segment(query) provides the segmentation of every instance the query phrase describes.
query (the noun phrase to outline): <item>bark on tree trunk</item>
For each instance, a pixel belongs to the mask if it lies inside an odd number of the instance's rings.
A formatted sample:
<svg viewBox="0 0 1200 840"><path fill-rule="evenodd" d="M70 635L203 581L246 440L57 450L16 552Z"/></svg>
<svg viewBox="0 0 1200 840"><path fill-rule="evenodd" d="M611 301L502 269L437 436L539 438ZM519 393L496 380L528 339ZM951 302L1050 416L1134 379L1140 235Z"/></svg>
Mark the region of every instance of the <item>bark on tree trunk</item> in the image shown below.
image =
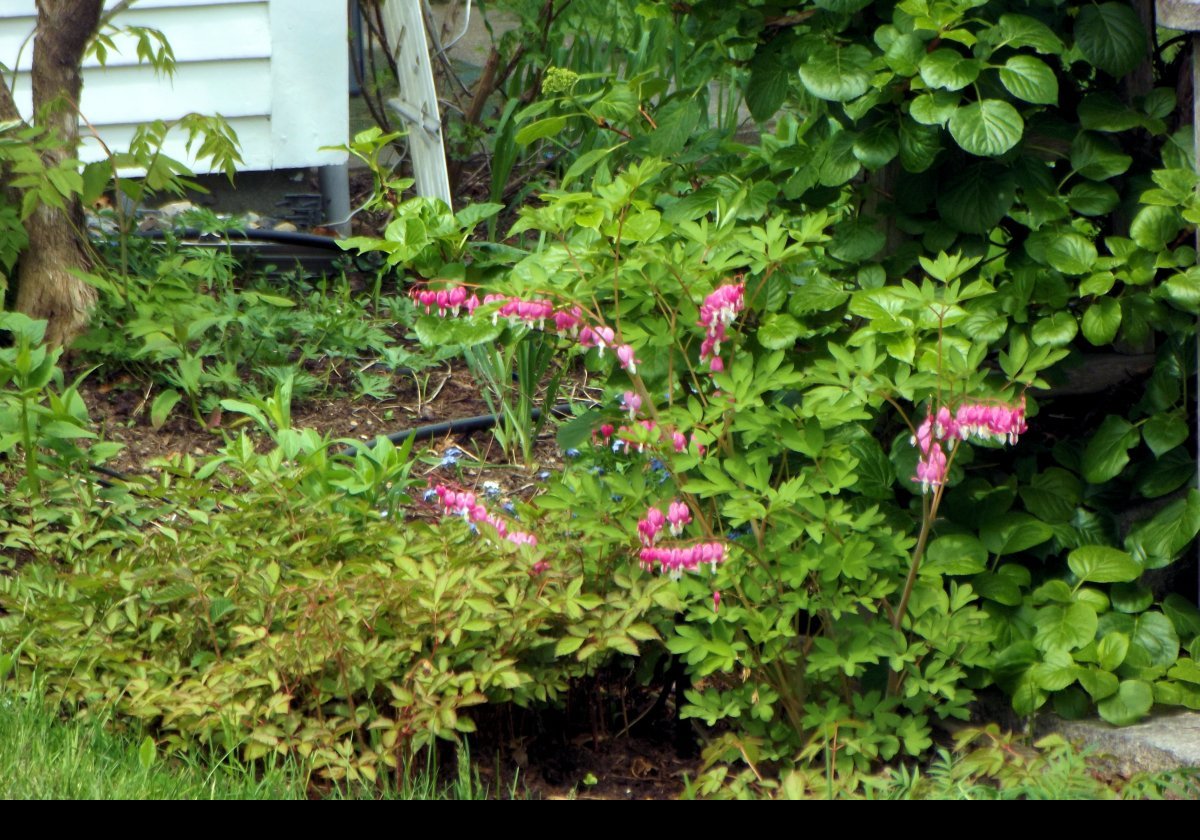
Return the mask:
<svg viewBox="0 0 1200 840"><path fill-rule="evenodd" d="M47 341L56 345L66 345L85 328L97 295L94 289L71 273L88 267L82 207L78 199L66 199L66 211L42 204L25 223L29 241L20 261L16 309L32 317L48 320ZM63 144L43 156L49 166L74 156L78 140L78 106L82 83L80 65L85 49L98 28L104 0L37 0L38 28L33 50L32 87L35 122L47 127Z"/></svg>

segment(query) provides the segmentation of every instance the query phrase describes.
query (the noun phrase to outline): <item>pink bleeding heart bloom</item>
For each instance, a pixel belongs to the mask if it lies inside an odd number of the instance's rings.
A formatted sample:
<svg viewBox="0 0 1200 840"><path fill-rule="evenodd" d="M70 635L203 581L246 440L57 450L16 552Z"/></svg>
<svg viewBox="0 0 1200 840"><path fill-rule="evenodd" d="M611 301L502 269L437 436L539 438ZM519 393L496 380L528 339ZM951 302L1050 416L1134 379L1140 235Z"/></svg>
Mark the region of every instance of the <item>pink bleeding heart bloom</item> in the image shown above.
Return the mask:
<svg viewBox="0 0 1200 840"><path fill-rule="evenodd" d="M642 403L641 397L636 393L632 391L626 391L622 396L622 401L623 405L628 412L631 421L635 419L636 413L640 410Z"/></svg>
<svg viewBox="0 0 1200 840"><path fill-rule="evenodd" d="M687 438L681 433L677 431L672 433L672 442L675 453L684 453L687 449Z"/></svg>
<svg viewBox="0 0 1200 840"><path fill-rule="evenodd" d="M672 501L669 506L666 518L670 525L670 531L672 535L676 537L680 536L685 526L692 521L691 511L686 504L676 501Z"/></svg>
<svg viewBox="0 0 1200 840"><path fill-rule="evenodd" d="M710 372L717 373L724 370L724 364L720 357L720 344L727 339L727 327L733 323L744 308L744 283L722 285L706 297L701 307L699 325L705 328L705 337L701 345L700 361L708 361Z"/></svg>
<svg viewBox="0 0 1200 840"><path fill-rule="evenodd" d="M654 545L667 520L659 508L651 507L647 511L643 519L639 520L637 524L637 530L644 546L649 547Z"/></svg>
<svg viewBox="0 0 1200 840"><path fill-rule="evenodd" d="M1025 418L1026 404L1024 397L1013 406L981 403L964 403L953 413L944 405L928 415L910 439L921 453L913 480L921 485L923 494L945 484L948 466L948 458L943 444L952 449L960 441L965 441L973 438L984 441L1015 443L1027 429Z"/></svg>
<svg viewBox="0 0 1200 840"><path fill-rule="evenodd" d="M713 609L714 613L718 613L721 601L721 594L719 590L715 590L712 597L713 605Z"/></svg>
<svg viewBox="0 0 1200 840"><path fill-rule="evenodd" d="M636 375L637 371L636 365L638 361L635 357L635 352L631 345L626 344L618 346L616 353L621 367L632 375Z"/></svg>
<svg viewBox="0 0 1200 840"><path fill-rule="evenodd" d="M726 559L726 549L723 543L709 542L683 547L659 547L647 546L640 550L639 557L642 566L649 570L657 563L661 573L668 574L674 579L680 579L685 571L695 571L702 565L709 565L714 573L717 565Z"/></svg>

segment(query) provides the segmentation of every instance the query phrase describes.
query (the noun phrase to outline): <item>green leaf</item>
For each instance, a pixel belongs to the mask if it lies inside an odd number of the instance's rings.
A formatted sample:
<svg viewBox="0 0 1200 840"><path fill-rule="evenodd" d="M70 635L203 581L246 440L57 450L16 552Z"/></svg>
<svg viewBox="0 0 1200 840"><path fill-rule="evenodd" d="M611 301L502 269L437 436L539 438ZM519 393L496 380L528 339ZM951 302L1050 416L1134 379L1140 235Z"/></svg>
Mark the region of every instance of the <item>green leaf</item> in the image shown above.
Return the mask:
<svg viewBox="0 0 1200 840"><path fill-rule="evenodd" d="M926 126L945 125L956 110L961 100L960 94L946 91L937 91L929 93L923 93L914 98L911 103L909 113L913 120Z"/></svg>
<svg viewBox="0 0 1200 840"><path fill-rule="evenodd" d="M138 762L140 767L144 770L148 770L153 766L156 756L156 747L154 739L150 736L146 736L139 746L138 753Z"/></svg>
<svg viewBox="0 0 1200 840"><path fill-rule="evenodd" d="M1123 680L1116 693L1098 702L1097 709L1103 719L1116 726L1125 726L1136 722L1144 717L1153 706L1153 691L1149 684L1140 680Z"/></svg>
<svg viewBox="0 0 1200 840"><path fill-rule="evenodd" d="M1119 680L1114 674L1094 667L1079 668L1077 676L1081 684L1094 701L1114 695L1119 689Z"/></svg>
<svg viewBox="0 0 1200 840"><path fill-rule="evenodd" d="M516 133L515 138L516 143L520 145L528 145L534 141L559 134L563 131L567 124L567 119L563 116L556 116L534 122L525 126Z"/></svg>
<svg viewBox="0 0 1200 840"><path fill-rule="evenodd" d="M961 148L970 153L981 156L997 156L1009 151L1020 141L1024 130L1024 120L1013 106L1001 100L984 99L958 108L949 121L950 133Z"/></svg>
<svg viewBox="0 0 1200 840"><path fill-rule="evenodd" d="M1189 432L1188 425L1179 413L1162 413L1153 416L1147 420L1143 427L1142 432L1143 439L1157 459L1181 444L1187 439Z"/></svg>
<svg viewBox="0 0 1200 840"><path fill-rule="evenodd" d="M937 127L920 125L911 119L901 119L899 135L901 164L907 172L916 173L923 172L933 165L941 148L941 131Z"/></svg>
<svg viewBox="0 0 1200 840"><path fill-rule="evenodd" d="M1067 345L1073 340L1078 331L1078 325L1073 314L1065 311L1055 313L1049 317L1039 319L1034 325L1031 331L1031 336L1035 344L1051 347L1058 347Z"/></svg>
<svg viewBox="0 0 1200 840"><path fill-rule="evenodd" d="M750 64L750 73L744 93L747 106L752 117L759 122L764 122L774 115L783 104L788 93L794 68L785 59L781 49L760 49Z"/></svg>
<svg viewBox="0 0 1200 840"><path fill-rule="evenodd" d="M1124 153L1109 139L1093 132L1081 131L1072 142L1070 158L1072 168L1084 177L1096 181L1104 181L1127 171L1132 162L1132 158Z"/></svg>
<svg viewBox="0 0 1200 840"><path fill-rule="evenodd" d="M656 114L657 126L648 136L647 151L652 155L665 158L669 158L683 150L694 134L702 116L700 104L696 99L672 100Z"/></svg>
<svg viewBox="0 0 1200 840"><path fill-rule="evenodd" d="M1099 666L1107 671L1114 671L1125 661L1130 645L1130 640L1127 634L1114 631L1106 634L1097 645L1097 658Z"/></svg>
<svg viewBox="0 0 1200 840"><path fill-rule="evenodd" d="M764 347L770 350L790 349L798 337L802 334L803 330L799 322L791 315L784 313L770 313L761 323L757 332L757 338Z"/></svg>
<svg viewBox="0 0 1200 840"><path fill-rule="evenodd" d="M1001 556L1025 551L1050 539L1053 535L1053 531L1049 525L1026 513L1018 512L1008 512L986 522L981 530L981 537L983 544L991 554Z"/></svg>
<svg viewBox="0 0 1200 840"><path fill-rule="evenodd" d="M1017 582L1010 578L989 572L983 572L973 577L971 581L972 586L981 598L993 601L1004 606L1016 607L1022 603L1022 594L1021 589Z"/></svg>
<svg viewBox="0 0 1200 840"><path fill-rule="evenodd" d="M1035 627L1034 644L1041 650L1047 651L1058 650L1071 650L1083 647L1093 641L1098 624L1098 618L1095 610L1087 603L1075 603L1067 606L1053 604L1040 608L1037 612L1034 622Z"/></svg>
<svg viewBox="0 0 1200 840"><path fill-rule="evenodd" d="M1020 489L1020 496L1027 510L1044 521L1055 523L1068 522L1074 516L1075 510L1082 498L1082 484L1073 473L1058 467L1052 467L1034 476L1028 485Z"/></svg>
<svg viewBox="0 0 1200 840"><path fill-rule="evenodd" d="M1084 129L1108 132L1120 132L1140 127L1142 123L1142 116L1123 103L1115 94L1106 91L1087 94L1081 101L1077 110L1080 124Z"/></svg>
<svg viewBox="0 0 1200 840"><path fill-rule="evenodd" d="M1067 201L1072 210L1083 215L1092 216L1099 216L1106 215L1114 210L1119 203L1119 195L1113 187L1105 183L1100 183L1089 181L1084 181L1074 185L1067 195Z"/></svg>
<svg viewBox="0 0 1200 840"><path fill-rule="evenodd" d="M1194 267L1184 272L1172 275L1159 287L1170 302L1181 309L1192 314L1200 314L1200 270Z"/></svg>
<svg viewBox="0 0 1200 840"><path fill-rule="evenodd" d="M1181 659L1168 671L1168 676L1175 679L1194 684L1200 684L1200 664L1191 659Z"/></svg>
<svg viewBox="0 0 1200 840"><path fill-rule="evenodd" d="M1191 489L1186 499L1175 500L1159 511L1148 521L1140 523L1132 529L1125 542L1126 547L1147 569L1156 569L1169 564L1200 531L1200 491Z"/></svg>
<svg viewBox="0 0 1200 840"><path fill-rule="evenodd" d="M1081 583L1087 582L1108 583L1123 582L1135 580L1142 574L1142 568L1129 553L1112 547L1099 545L1084 545L1070 552L1068 556L1068 566Z"/></svg>
<svg viewBox="0 0 1200 840"><path fill-rule="evenodd" d="M575 636L565 636L557 641L554 648L554 656L558 658L575 652L582 646L585 640L584 638Z"/></svg>
<svg viewBox="0 0 1200 840"><path fill-rule="evenodd" d="M1130 236L1138 246L1150 251L1160 251L1175 239L1183 229L1183 221L1176 209L1172 207L1151 205L1142 207L1135 216L1130 227Z"/></svg>
<svg viewBox="0 0 1200 840"><path fill-rule="evenodd" d="M1052 267L1065 274L1072 275L1080 275L1090 272L1098 257L1098 252L1093 242L1080 234L1068 231L1055 234L1045 252L1046 259Z"/></svg>
<svg viewBox="0 0 1200 840"><path fill-rule="evenodd" d="M465 347L492 342L503 332L503 324L492 325L489 319L480 317L460 318L445 318L429 315L419 317L413 327L418 339L424 346L432 348L455 347Z"/></svg>
<svg viewBox="0 0 1200 840"><path fill-rule="evenodd" d="M1009 58L1005 65L999 69L999 76L1004 87L1017 98L1035 104L1056 104L1058 100L1058 81L1052 69L1044 62L1032 56L1026 55L1016 55Z"/></svg>
<svg viewBox="0 0 1200 840"><path fill-rule="evenodd" d="M1121 77L1133 71L1144 59L1148 59L1146 32L1133 8L1128 3L1108 2L1100 5L1084 5L1081 9L1074 28L1074 33L1076 45L1089 62L1115 77Z"/></svg>
<svg viewBox="0 0 1200 840"><path fill-rule="evenodd" d="M880 251L886 243L886 235L879 224L872 220L860 218L836 226L833 238L828 245L830 255L845 262L858 263L868 260Z"/></svg>
<svg viewBox="0 0 1200 840"><path fill-rule="evenodd" d="M928 87L953 91L960 90L977 80L983 63L977 59L965 56L956 50L948 48L939 48L928 54L920 61L919 70L921 78Z"/></svg>
<svg viewBox="0 0 1200 840"><path fill-rule="evenodd" d="M945 223L960 232L986 234L1005 217L1011 208L1015 197L1015 181L1010 169L985 163L967 168L951 179L950 183L937 197L937 208Z"/></svg>
<svg viewBox="0 0 1200 840"><path fill-rule="evenodd" d="M875 171L887 164L898 155L900 147L899 137L896 130L890 123L880 123L862 132L856 138L853 145L853 153L868 171Z"/></svg>
<svg viewBox="0 0 1200 840"><path fill-rule="evenodd" d="M1114 584L1110 589L1112 607L1117 611L1130 614L1142 613L1152 605L1154 600L1153 592L1147 587L1136 582Z"/></svg>
<svg viewBox="0 0 1200 840"><path fill-rule="evenodd" d="M1048 26L1034 18L1017 14L1003 14L995 29L1001 39L1001 45L1006 45L1014 48L1029 47L1043 54L1057 54L1062 52L1064 48L1061 40Z"/></svg>
<svg viewBox="0 0 1200 840"><path fill-rule="evenodd" d="M866 93L870 86L872 53L866 47L857 44L847 45L823 45L812 51L805 63L800 66L799 73L802 83L816 97L829 101L846 102Z"/></svg>
<svg viewBox="0 0 1200 840"><path fill-rule="evenodd" d="M177 390L169 389L160 393L153 402L151 409L151 425L154 430L160 429L166 421L171 411L183 396Z"/></svg>
<svg viewBox="0 0 1200 840"><path fill-rule="evenodd" d="M1070 654L1066 650L1056 649L1045 652L1043 661L1032 667L1032 676L1040 688L1051 692L1065 689L1076 681L1078 668Z"/></svg>
<svg viewBox="0 0 1200 840"><path fill-rule="evenodd" d="M1179 640L1176 630L1168 617L1161 612L1153 611L1144 613L1136 617L1134 629L1130 636L1130 646L1126 660L1127 665L1136 668L1167 667L1174 663L1179 654Z"/></svg>
<svg viewBox="0 0 1200 840"><path fill-rule="evenodd" d="M1099 484L1116 477L1129 462L1129 450L1138 444L1140 437L1139 430L1122 417L1115 415L1108 415L1085 447L1082 465L1082 475L1089 484Z"/></svg>
<svg viewBox="0 0 1200 840"><path fill-rule="evenodd" d="M1107 297L1102 297L1095 300L1086 311L1081 322L1082 331L1086 339L1095 346L1109 345L1115 338L1119 330L1122 319L1122 310L1118 300Z"/></svg>
<svg viewBox="0 0 1200 840"><path fill-rule="evenodd" d="M982 572L986 569L988 553L982 542L974 536L963 534L955 534L938 537L929 543L921 571L934 574L955 575L970 575Z"/></svg>

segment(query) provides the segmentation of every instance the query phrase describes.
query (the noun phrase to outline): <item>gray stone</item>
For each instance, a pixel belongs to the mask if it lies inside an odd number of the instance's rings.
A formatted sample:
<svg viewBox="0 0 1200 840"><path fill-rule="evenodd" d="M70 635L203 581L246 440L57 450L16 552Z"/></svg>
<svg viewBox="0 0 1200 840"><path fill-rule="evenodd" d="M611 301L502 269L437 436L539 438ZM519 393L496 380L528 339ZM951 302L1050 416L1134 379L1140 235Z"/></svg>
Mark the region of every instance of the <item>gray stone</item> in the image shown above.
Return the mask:
<svg viewBox="0 0 1200 840"><path fill-rule="evenodd" d="M1160 26L1171 29L1186 31L1200 31L1200 0L1156 0L1155 7L1156 21Z"/></svg>
<svg viewBox="0 0 1200 840"><path fill-rule="evenodd" d="M1051 716L1040 719L1038 728L1041 733L1056 732L1075 742L1079 742L1115 760L1117 772L1128 774L1139 771L1158 772L1188 767L1200 767L1200 713L1184 711L1157 715L1141 723L1118 728L1100 720L1067 721Z"/></svg>

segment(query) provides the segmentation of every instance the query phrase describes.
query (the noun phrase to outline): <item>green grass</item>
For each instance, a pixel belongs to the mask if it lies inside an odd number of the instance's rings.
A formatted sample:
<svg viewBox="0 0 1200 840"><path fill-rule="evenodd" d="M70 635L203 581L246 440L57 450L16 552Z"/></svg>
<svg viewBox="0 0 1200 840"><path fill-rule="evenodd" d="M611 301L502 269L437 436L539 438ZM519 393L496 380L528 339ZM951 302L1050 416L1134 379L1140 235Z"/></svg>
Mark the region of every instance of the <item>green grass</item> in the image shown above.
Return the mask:
<svg viewBox="0 0 1200 840"><path fill-rule="evenodd" d="M113 733L102 720L66 721L48 709L39 698L28 699L0 691L0 799L307 799L312 793L305 773L293 761L265 771L232 760L208 765L193 759L166 758L151 749L153 743ZM335 789L323 795L332 798L438 799L483 799L488 797L464 750L459 755L459 771L453 781L439 781L436 772L421 773L401 788ZM516 787L503 793L516 796Z"/></svg>

